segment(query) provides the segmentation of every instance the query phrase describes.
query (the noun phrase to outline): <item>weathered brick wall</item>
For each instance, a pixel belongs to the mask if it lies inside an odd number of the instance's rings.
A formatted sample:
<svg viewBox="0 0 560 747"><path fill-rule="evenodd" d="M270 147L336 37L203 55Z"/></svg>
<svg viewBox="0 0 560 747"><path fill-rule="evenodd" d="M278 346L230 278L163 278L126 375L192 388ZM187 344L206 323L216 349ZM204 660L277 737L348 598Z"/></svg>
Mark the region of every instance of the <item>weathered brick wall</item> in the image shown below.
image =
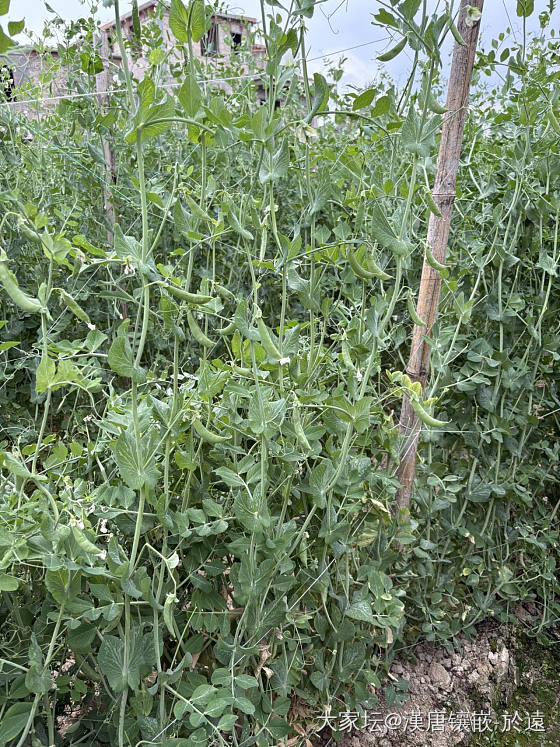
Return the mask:
<svg viewBox="0 0 560 747"><path fill-rule="evenodd" d="M205 40L193 44L193 52L196 58L205 63L210 63L218 61L223 64L227 64L236 53L233 34L240 35L242 45L246 48L250 41L250 29L253 21L241 18L225 16L216 16L213 21L216 26L215 38L217 42L216 47L209 54L205 52ZM162 19L157 21L160 26L164 45L166 50L173 49L177 44L169 25L169 12L166 11ZM132 62L131 71L136 78L141 79L149 65L149 61L142 56ZM154 18L153 8L149 7L141 9L139 14L141 25ZM123 36L132 38L132 18L125 18L122 24ZM116 41L112 39L112 53L116 59L120 59L120 53ZM261 47L256 46L254 55L257 60L262 58ZM182 55L173 55L176 62L182 61ZM106 29L110 33L108 25Z"/></svg>
<svg viewBox="0 0 560 747"><path fill-rule="evenodd" d="M48 51L43 53L30 49L15 48L6 54L3 63L12 70L14 80L13 97L10 107L14 112L23 112L28 116L35 118L46 108L56 105L58 98L68 93L68 81L66 71L61 67L58 54L54 51Z"/></svg>
<svg viewBox="0 0 560 747"><path fill-rule="evenodd" d="M32 118L36 118L56 104L58 99L69 93L68 77L67 72L61 65L56 51L40 53L33 49L16 48L7 55L7 63L13 72L15 100L10 104L11 111L23 113ZM193 53L204 64L225 66L236 53L236 42L240 42L246 50L249 44L253 19L226 15L214 16L216 49L209 50L203 40L193 44ZM164 49L173 51L177 43L169 27L169 10L165 9L162 19L157 20L161 30ZM120 65L120 53L111 24L107 24L102 30L110 39L109 56L114 64ZM142 55L131 62L131 71L138 80L143 78L149 65L148 59ZM140 21L143 25L154 18L154 3L148 3L140 8ZM121 24L124 38L132 38L132 17L124 17ZM259 63L263 62L265 48L254 44L250 49L253 56ZM181 63L183 56L172 52L173 61ZM229 82L216 83L227 90L231 90ZM106 85L111 88L111 74L105 77ZM218 70L216 77L221 76Z"/></svg>

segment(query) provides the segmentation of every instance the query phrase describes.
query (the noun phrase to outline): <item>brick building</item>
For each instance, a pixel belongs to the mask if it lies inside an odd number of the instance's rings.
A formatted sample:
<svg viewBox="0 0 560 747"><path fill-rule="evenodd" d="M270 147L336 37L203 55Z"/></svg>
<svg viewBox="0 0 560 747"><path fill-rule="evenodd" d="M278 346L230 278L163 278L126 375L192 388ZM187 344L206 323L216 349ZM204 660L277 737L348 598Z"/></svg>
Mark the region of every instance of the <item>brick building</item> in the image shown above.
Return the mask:
<svg viewBox="0 0 560 747"><path fill-rule="evenodd" d="M264 58L265 47L252 42L251 32L255 29L256 19L246 16L223 13L214 13L211 18L210 29L198 43L193 43L193 51L196 58L204 63L210 63L218 58L222 62L227 62L242 49L249 51L256 60ZM168 49L173 47L176 43L169 25L169 3L164 0L150 0L139 7L139 18L141 26L151 19L155 20L160 29L164 47ZM114 21L101 26L101 31L108 36L111 57L117 61L121 58L114 32ZM121 15L121 26L124 38L133 39L133 25L132 12ZM141 55L132 64L133 73L139 78L149 62ZM163 13L157 11L163 7Z"/></svg>
<svg viewBox="0 0 560 747"><path fill-rule="evenodd" d="M67 70L61 65L57 50L41 52L32 47L16 46L0 58L0 96L12 102L16 110L24 110L33 116L39 114L42 107L39 101L33 104L26 100L43 99L43 106L49 102L72 92ZM265 47L253 43L253 32L256 28L256 19L227 13L217 13L212 15L210 28L203 38L193 46L194 56L204 64L226 63L241 52L251 55L258 64L264 60ZM153 21L159 28L163 51L173 50L177 43L169 26L169 3L165 0L150 0L139 7L140 25ZM121 57L114 31L115 25L114 21L101 26L102 44L102 56L108 68L113 64L121 65ZM141 79L150 62L141 49L130 57L130 66L134 76ZM121 15L121 27L125 38L132 39L132 12ZM256 75L257 87L262 98L262 91ZM179 63L182 59L177 56L174 61ZM34 93L28 94L34 88Z"/></svg>

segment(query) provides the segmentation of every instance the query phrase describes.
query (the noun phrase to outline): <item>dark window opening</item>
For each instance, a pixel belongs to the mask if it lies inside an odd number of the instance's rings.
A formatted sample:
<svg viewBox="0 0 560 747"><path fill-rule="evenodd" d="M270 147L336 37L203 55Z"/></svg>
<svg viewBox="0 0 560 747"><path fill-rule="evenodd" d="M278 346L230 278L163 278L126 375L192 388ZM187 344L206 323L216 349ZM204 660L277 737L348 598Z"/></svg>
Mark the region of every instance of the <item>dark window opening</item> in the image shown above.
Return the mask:
<svg viewBox="0 0 560 747"><path fill-rule="evenodd" d="M242 34L239 32L231 32L232 46L233 50L236 51L241 47L242 41Z"/></svg>
<svg viewBox="0 0 560 747"><path fill-rule="evenodd" d="M6 65L2 65L0 69L0 91L6 101L13 101L15 97L15 90L14 71Z"/></svg>
<svg viewBox="0 0 560 747"><path fill-rule="evenodd" d="M205 56L216 55L218 52L218 26L216 22L212 20L210 28L206 34L203 37L200 42L202 55Z"/></svg>

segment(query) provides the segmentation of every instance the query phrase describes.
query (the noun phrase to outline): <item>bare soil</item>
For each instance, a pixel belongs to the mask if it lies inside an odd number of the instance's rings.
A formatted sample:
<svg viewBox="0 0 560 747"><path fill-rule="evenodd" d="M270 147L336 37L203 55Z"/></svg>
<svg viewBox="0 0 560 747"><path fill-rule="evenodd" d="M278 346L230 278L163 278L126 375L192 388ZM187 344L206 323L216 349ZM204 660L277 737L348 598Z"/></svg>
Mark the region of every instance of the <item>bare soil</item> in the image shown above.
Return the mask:
<svg viewBox="0 0 560 747"><path fill-rule="evenodd" d="M491 747L560 746L560 643L537 641L523 632L523 624L531 621L533 610L521 607L516 611L521 626L506 626L487 621L477 627L477 635L472 639L461 638L459 647L451 652L431 643L424 642L409 650L409 657L395 660L389 673L396 693L408 698L403 704L389 702L381 693L378 704L368 713L367 721L339 733L336 738L321 732L318 745L333 747L337 743L342 747L452 747L456 745L487 745ZM338 729L343 726L339 718Z"/></svg>

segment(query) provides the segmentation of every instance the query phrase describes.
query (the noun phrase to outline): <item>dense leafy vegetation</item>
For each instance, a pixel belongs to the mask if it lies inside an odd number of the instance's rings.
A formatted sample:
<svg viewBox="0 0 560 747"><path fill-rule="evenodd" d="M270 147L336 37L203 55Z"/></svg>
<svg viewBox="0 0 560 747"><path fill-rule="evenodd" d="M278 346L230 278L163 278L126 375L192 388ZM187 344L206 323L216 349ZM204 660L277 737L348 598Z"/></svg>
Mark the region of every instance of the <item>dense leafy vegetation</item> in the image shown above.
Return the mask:
<svg viewBox="0 0 560 747"><path fill-rule="evenodd" d="M174 54L163 54L158 24L143 26L141 42L150 64L142 81L118 68L109 107L92 94L100 61L94 22L86 19L68 28L49 81L64 71L70 93L32 118L12 104L1 104L0 272L2 403L0 510L1 598L0 744L260 744L312 734L321 712L371 709L382 686L392 702L402 697L401 684L382 684L393 656L423 637L452 647L454 637L487 616L512 620L519 600L535 600L541 615L533 634L542 634L558 616L558 461L559 225L558 40L544 11L542 38L505 48L504 35L478 56L438 322L432 330L432 372L424 394L403 378L421 266L441 121L440 44L451 33L449 12L422 18L417 1L381 3L374 20L397 42L405 38L414 60L408 84L342 94L320 74L307 86L304 25L314 12L314 0L297 0L289 16L264 15L267 52L264 105L257 98L250 54L241 50L229 63L203 68L189 52L205 31L209 13L200 0L172 2ZM427 411L411 511L394 514L400 400L405 390ZM139 38L125 41L130 60L139 52ZM107 170L106 144L115 156L114 175ZM222 88L204 80L217 77L229 79ZM481 85L490 73L496 88ZM519 16L533 11L521 1Z"/></svg>

